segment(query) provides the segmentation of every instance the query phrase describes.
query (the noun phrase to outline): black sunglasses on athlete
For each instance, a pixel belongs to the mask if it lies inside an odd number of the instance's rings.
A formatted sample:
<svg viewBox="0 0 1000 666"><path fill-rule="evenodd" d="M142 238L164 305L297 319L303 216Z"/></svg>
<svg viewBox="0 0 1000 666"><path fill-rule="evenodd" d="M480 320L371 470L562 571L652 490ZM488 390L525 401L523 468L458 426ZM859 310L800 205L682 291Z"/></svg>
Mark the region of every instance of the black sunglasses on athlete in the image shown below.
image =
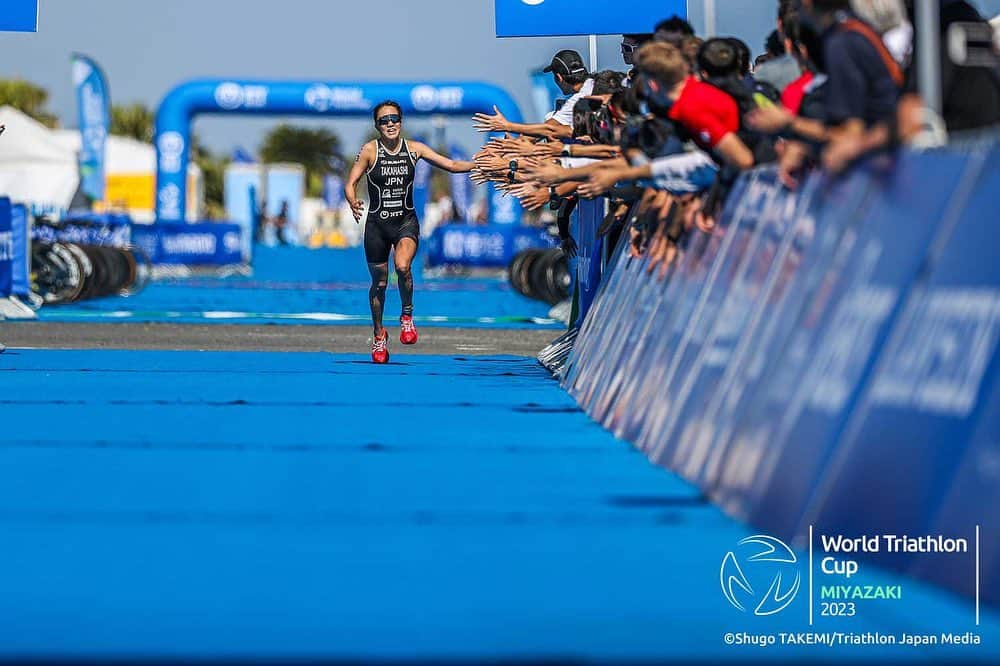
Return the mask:
<svg viewBox="0 0 1000 666"><path fill-rule="evenodd" d="M391 124L399 124L401 121L401 116L397 114L388 115L378 118L378 125L385 126Z"/></svg>

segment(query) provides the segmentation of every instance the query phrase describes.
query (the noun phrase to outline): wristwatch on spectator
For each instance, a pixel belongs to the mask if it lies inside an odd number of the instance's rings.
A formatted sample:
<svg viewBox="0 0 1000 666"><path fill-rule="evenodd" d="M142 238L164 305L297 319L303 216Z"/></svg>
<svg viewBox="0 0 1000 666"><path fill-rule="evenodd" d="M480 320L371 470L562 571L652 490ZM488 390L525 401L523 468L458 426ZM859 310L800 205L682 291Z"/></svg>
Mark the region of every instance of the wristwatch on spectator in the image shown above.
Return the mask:
<svg viewBox="0 0 1000 666"><path fill-rule="evenodd" d="M561 152L561 156L566 157L572 157L572 144L564 144Z"/></svg>

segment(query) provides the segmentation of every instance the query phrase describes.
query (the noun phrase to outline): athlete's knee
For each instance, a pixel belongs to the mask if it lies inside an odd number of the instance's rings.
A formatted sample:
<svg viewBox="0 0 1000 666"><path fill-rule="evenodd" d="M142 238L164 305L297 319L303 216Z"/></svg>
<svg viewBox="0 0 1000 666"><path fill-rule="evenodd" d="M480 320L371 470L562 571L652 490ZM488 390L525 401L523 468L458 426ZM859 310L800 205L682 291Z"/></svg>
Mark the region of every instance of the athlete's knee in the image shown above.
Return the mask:
<svg viewBox="0 0 1000 666"><path fill-rule="evenodd" d="M410 262L396 262L395 268L397 275L401 279L409 279L412 275L412 268Z"/></svg>
<svg viewBox="0 0 1000 666"><path fill-rule="evenodd" d="M369 270L373 286L380 283L384 285L388 283L388 263L373 264L369 262Z"/></svg>

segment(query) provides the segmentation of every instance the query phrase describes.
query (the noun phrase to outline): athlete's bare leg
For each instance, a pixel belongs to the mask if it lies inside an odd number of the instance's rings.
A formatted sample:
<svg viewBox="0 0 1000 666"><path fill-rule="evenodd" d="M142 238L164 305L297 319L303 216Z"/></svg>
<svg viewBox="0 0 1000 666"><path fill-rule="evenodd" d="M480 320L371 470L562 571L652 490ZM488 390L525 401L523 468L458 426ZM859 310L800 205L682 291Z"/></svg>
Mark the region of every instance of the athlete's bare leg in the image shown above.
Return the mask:
<svg viewBox="0 0 1000 666"><path fill-rule="evenodd" d="M403 238L397 243L394 253L395 270L397 274L403 315L413 315L413 285L412 262L417 250L417 243L411 238Z"/></svg>
<svg viewBox="0 0 1000 666"><path fill-rule="evenodd" d="M388 280L388 263L380 263L376 264L370 263L368 265L372 281L369 293L371 311L375 337L381 337L383 330L383 315L386 291Z"/></svg>

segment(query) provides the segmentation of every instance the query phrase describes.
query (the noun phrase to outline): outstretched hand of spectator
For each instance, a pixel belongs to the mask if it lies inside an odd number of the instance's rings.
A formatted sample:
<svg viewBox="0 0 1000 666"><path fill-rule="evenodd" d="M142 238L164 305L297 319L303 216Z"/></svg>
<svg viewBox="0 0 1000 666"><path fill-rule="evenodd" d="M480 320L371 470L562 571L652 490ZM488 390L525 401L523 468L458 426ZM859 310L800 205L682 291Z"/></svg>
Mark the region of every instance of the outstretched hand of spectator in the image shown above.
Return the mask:
<svg viewBox="0 0 1000 666"><path fill-rule="evenodd" d="M473 118L473 123L476 130L480 132L502 132L507 131L508 123L507 119L500 111L497 106L494 105L495 116L482 113L475 114Z"/></svg>
<svg viewBox="0 0 1000 666"><path fill-rule="evenodd" d="M538 210L547 204L550 198L548 190L531 183L525 183L517 196L525 209L531 211Z"/></svg>
<svg viewBox="0 0 1000 666"><path fill-rule="evenodd" d="M526 177L529 177L542 183L549 185L555 184L559 179L564 169L553 163L539 163L536 165L530 165L523 170Z"/></svg>
<svg viewBox="0 0 1000 666"><path fill-rule="evenodd" d="M580 186L578 192L581 197L588 198L594 198L603 194L613 187L619 180L617 169L602 169L592 174L588 180Z"/></svg>
<svg viewBox="0 0 1000 666"><path fill-rule="evenodd" d="M478 168L484 171L505 171L509 166L509 160L499 155L491 154L479 154L474 160Z"/></svg>

